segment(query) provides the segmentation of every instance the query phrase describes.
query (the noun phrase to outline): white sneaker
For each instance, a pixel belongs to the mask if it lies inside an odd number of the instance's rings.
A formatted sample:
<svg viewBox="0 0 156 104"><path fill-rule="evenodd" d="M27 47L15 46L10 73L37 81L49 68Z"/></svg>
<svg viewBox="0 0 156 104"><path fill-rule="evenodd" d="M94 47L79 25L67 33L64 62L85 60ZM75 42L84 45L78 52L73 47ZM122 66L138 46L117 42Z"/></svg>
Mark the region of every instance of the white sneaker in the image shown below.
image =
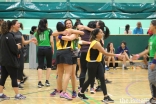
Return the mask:
<svg viewBox="0 0 156 104"><path fill-rule="evenodd" d="M91 94L95 94L95 92L94 88L90 88L90 92Z"/></svg>

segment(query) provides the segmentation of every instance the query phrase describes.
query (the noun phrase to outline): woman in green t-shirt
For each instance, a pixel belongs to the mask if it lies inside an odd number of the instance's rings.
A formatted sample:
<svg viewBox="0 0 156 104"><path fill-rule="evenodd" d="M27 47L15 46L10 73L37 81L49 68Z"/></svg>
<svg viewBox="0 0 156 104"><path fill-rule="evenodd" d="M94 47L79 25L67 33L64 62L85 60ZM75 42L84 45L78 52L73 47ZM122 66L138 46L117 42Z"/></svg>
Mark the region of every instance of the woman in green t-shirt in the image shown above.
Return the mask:
<svg viewBox="0 0 156 104"><path fill-rule="evenodd" d="M133 56L133 59L137 59L142 56L149 53L149 57L148 72L148 78L150 85L150 89L152 94L152 98L145 104L155 104L156 102L156 20L152 20L151 23L150 27L150 31L154 32L153 33L153 36L150 37L148 44L148 49L140 53Z"/></svg>
<svg viewBox="0 0 156 104"><path fill-rule="evenodd" d="M47 67L46 78L45 84L47 87L50 86L49 79L51 71L52 61L52 54L54 51L54 45L52 33L52 30L47 27L48 26L47 19L41 19L39 22L37 33L36 31L35 34L34 34L37 40L38 41L33 42L37 45L38 45L38 50L37 54L38 62L38 80L39 80L38 84L38 88L42 88L40 87L44 86L41 81L42 75L42 70L44 67L44 58L46 58L46 63Z"/></svg>

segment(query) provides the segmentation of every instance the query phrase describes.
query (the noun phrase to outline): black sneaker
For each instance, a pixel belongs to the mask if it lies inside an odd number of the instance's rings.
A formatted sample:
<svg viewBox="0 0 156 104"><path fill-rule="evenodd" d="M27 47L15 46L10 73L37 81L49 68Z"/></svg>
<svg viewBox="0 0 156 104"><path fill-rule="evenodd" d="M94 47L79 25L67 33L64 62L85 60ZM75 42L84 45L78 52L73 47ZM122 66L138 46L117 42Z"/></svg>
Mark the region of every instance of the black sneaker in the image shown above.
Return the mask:
<svg viewBox="0 0 156 104"><path fill-rule="evenodd" d="M51 86L50 85L49 81L47 80L46 79L45 86L47 87Z"/></svg>
<svg viewBox="0 0 156 104"><path fill-rule="evenodd" d="M128 69L125 65L124 70L128 70Z"/></svg>
<svg viewBox="0 0 156 104"><path fill-rule="evenodd" d="M20 83L18 86L18 87L21 91L22 90L24 89L23 85L22 87Z"/></svg>
<svg viewBox="0 0 156 104"><path fill-rule="evenodd" d="M102 102L107 103L114 103L114 99L113 101L108 95L106 98L105 96L103 100L102 101Z"/></svg>
<svg viewBox="0 0 156 104"><path fill-rule="evenodd" d="M97 86L95 90L97 92L103 91L102 90L100 86L99 86Z"/></svg>
<svg viewBox="0 0 156 104"><path fill-rule="evenodd" d="M115 70L117 70L115 66L112 68Z"/></svg>
<svg viewBox="0 0 156 104"><path fill-rule="evenodd" d="M134 65L135 63L131 61L130 60L130 65Z"/></svg>
<svg viewBox="0 0 156 104"><path fill-rule="evenodd" d="M78 97L82 99L88 100L88 98L84 95L86 94L82 94L78 93Z"/></svg>
<svg viewBox="0 0 156 104"><path fill-rule="evenodd" d="M25 83L27 81L28 77L24 77L22 82Z"/></svg>
<svg viewBox="0 0 156 104"><path fill-rule="evenodd" d="M43 86L42 82L38 82L38 88L42 88L44 85Z"/></svg>
<svg viewBox="0 0 156 104"><path fill-rule="evenodd" d="M112 81L110 81L107 79L105 79L105 83L108 84L112 83Z"/></svg>

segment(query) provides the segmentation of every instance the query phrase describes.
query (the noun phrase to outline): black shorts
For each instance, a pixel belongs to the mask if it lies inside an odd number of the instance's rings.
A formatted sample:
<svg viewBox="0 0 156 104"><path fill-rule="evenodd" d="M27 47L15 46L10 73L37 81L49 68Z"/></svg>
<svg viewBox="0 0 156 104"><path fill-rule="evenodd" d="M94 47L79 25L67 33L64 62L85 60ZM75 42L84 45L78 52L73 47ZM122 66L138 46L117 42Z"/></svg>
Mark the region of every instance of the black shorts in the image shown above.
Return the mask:
<svg viewBox="0 0 156 104"><path fill-rule="evenodd" d="M56 55L56 64L67 64L72 65L73 64L72 53L71 49L63 49L61 50L57 50Z"/></svg>
<svg viewBox="0 0 156 104"><path fill-rule="evenodd" d="M52 66L52 48L50 47L38 47L38 51L37 55L38 61L38 69L44 69L45 65L44 60L45 57L46 59L47 64L46 62L46 64L47 68L51 68Z"/></svg>
<svg viewBox="0 0 156 104"><path fill-rule="evenodd" d="M77 57L72 57L72 60L73 64L77 64Z"/></svg>

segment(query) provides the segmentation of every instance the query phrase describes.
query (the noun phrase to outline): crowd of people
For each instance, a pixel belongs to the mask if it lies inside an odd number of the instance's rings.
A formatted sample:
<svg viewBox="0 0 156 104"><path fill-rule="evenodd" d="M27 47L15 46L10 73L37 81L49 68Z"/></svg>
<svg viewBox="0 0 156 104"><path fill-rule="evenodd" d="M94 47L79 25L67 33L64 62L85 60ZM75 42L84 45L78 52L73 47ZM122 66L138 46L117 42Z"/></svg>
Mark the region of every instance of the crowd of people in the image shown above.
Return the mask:
<svg viewBox="0 0 156 104"><path fill-rule="evenodd" d="M115 101L109 97L107 90L106 83L112 83L105 77L105 70L109 70L110 61L114 62L113 63L113 69L116 70L115 64L115 60L119 60L122 61L122 68L125 70L129 69L126 66L126 61L129 61L130 64L134 64L133 60L129 57L130 55L128 47L126 46L126 42L121 42L121 45L117 49L116 53L112 42L109 43L105 49L104 46L104 41L110 36L110 31L103 21L100 20L96 21L90 21L87 26L84 26L78 18L74 25L71 19L67 19L64 21L59 21L56 25L57 31L52 32L52 29L48 28L48 23L47 19L40 19L38 26L32 26L30 33L34 35L35 37L29 40L25 40L20 31L20 29L23 29L23 25L16 20L9 21L1 21L0 32L0 61L1 69L0 92L0 98L5 99L10 99L3 92L4 87L7 76L10 75L12 86L15 92L15 99L25 99L26 97L19 93L18 89L24 89L21 85L22 82L26 81L27 77L23 72L24 67L23 46L28 44L32 42L37 45L38 49L37 53L38 65L37 69L38 79L38 88L42 88L44 85L42 82L42 71L45 65L44 58L46 59L46 68L47 66L46 75L45 86L48 87L51 85L49 81L51 72L52 62L52 57L55 51L56 53L56 62L57 66L56 79L57 85L55 90L50 93L51 96L55 96L56 94L60 94L60 97L68 100L72 100L74 98L79 97L82 99L89 99L84 94L88 89L89 84L90 86L90 93L93 94L97 91L102 91L104 96L102 101L106 103L111 103ZM133 59L137 59L142 56L146 58L149 52L149 61L151 62L149 66L149 80L151 85L151 89L153 96L150 100L150 102L156 102L156 98L155 74L156 54L155 41L155 35L152 35L149 41L149 44L145 51L139 54L133 56ZM154 34L156 34L156 19L151 22L150 31ZM76 86L76 77L78 69L80 69L79 82L79 90L77 94ZM67 93L67 88L70 78L72 85L72 95ZM137 28L132 32L137 34L142 32L140 22L138 22L137 26L141 28L139 29ZM98 85L94 91L94 87L95 79L98 81ZM131 32L127 29L131 26L126 25L126 32L129 33ZM54 37L56 40L56 44L54 44ZM56 45L56 50L54 49L54 45ZM145 65L148 64L146 59ZM107 63L104 62L107 61Z"/></svg>

